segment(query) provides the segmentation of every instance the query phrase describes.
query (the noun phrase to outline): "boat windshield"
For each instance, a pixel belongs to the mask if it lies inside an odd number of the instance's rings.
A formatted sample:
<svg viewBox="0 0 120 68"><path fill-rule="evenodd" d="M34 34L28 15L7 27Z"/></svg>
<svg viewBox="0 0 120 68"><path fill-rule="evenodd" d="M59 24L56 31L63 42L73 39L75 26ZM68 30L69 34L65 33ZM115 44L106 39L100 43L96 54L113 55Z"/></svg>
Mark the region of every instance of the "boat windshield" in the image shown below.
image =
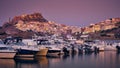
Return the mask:
<svg viewBox="0 0 120 68"><path fill-rule="evenodd" d="M0 50L13 50L13 48L11 47L0 47Z"/></svg>

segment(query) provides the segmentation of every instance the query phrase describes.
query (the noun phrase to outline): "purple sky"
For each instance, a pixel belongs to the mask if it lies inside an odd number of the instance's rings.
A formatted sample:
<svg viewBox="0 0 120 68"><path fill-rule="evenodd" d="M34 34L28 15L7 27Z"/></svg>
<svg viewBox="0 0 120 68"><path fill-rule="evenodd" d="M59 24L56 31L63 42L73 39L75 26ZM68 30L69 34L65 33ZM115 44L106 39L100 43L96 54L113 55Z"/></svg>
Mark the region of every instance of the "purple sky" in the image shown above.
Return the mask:
<svg viewBox="0 0 120 68"><path fill-rule="evenodd" d="M120 0L0 0L0 24L1 26L4 22L8 21L9 17L14 18L12 17L17 16L23 14L30 14L35 12L39 12L42 13L42 14L47 20L54 21L58 23L67 24L65 25L81 26L81 27L89 25L91 23L95 23L105 20L109 18L120 17Z"/></svg>

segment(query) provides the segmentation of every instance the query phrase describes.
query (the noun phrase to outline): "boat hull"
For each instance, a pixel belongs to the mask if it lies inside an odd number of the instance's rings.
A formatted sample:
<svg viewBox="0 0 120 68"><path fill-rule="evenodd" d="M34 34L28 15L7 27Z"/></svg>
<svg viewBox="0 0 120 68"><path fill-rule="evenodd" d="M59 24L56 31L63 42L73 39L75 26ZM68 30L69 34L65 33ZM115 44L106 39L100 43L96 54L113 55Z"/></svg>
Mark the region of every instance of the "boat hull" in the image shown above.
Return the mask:
<svg viewBox="0 0 120 68"><path fill-rule="evenodd" d="M17 52L0 52L0 58L8 59L6 58L10 59L13 59L15 57L16 53Z"/></svg>
<svg viewBox="0 0 120 68"><path fill-rule="evenodd" d="M62 50L48 50L47 56L56 56L60 55L61 51Z"/></svg>
<svg viewBox="0 0 120 68"><path fill-rule="evenodd" d="M116 48L111 46L107 46L106 48L105 46L105 51L116 51L117 49Z"/></svg>
<svg viewBox="0 0 120 68"><path fill-rule="evenodd" d="M46 56L48 52L48 48L44 48L46 49L39 49L41 50L37 52L36 56Z"/></svg>
<svg viewBox="0 0 120 68"><path fill-rule="evenodd" d="M34 57L37 53L39 51L32 50L20 49L16 50L18 51L16 55L16 57L25 57L23 58L27 57L25 58L30 58Z"/></svg>

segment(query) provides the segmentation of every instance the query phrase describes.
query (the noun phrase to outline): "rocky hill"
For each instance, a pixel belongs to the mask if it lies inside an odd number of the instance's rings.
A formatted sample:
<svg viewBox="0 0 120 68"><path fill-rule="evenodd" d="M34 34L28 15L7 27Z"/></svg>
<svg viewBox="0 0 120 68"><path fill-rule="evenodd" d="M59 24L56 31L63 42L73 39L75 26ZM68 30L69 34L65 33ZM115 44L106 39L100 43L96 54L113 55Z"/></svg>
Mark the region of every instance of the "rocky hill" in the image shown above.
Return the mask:
<svg viewBox="0 0 120 68"><path fill-rule="evenodd" d="M63 24L59 24L51 21L46 20L42 15L43 14L38 13L34 13L32 14L26 14L18 16L16 16L11 20L8 22L4 23L2 27L0 29L0 34L1 34L0 36L1 38L9 36L19 36L25 38L31 38L34 34L41 35L51 35L55 34L60 35L71 34L72 31L76 30L80 31L78 30L81 30L76 27L67 26Z"/></svg>
<svg viewBox="0 0 120 68"><path fill-rule="evenodd" d="M40 23L45 22L43 23L49 22L44 18L43 17L40 13L36 13L32 14L26 14L18 16L16 16L11 20L8 22L4 23L2 27L0 29L0 37L3 38L9 36L21 36L25 38L30 37L35 33L32 31L29 30L31 29L26 30L24 29L28 28L23 25L23 24L27 24L30 25L27 23L32 22L39 22ZM20 26L24 26L22 27L20 29ZM21 23L22 22L22 25Z"/></svg>
<svg viewBox="0 0 120 68"><path fill-rule="evenodd" d="M91 25L97 28L93 28L96 29L96 31L94 30L96 32L91 32L89 33L91 37L91 38L98 39L120 39L120 18L110 18L112 19L108 19L104 21L98 23L94 25ZM96 26L97 26L98 27L96 27Z"/></svg>
<svg viewBox="0 0 120 68"><path fill-rule="evenodd" d="M31 38L34 34L42 36L51 35L56 35L66 37L70 35L74 36L74 37L79 39L80 38L82 34L89 34L89 37L93 39L120 39L120 18L111 18L104 21L98 22L100 23L92 24L89 26L82 28L74 26L68 26L63 24L59 24L52 21L49 21L43 17L41 13L34 13L32 14L24 14L19 16L15 16L13 19L8 22L4 23L2 27L0 27L0 38L5 38L9 36L17 37L15 36L17 36L25 38Z"/></svg>

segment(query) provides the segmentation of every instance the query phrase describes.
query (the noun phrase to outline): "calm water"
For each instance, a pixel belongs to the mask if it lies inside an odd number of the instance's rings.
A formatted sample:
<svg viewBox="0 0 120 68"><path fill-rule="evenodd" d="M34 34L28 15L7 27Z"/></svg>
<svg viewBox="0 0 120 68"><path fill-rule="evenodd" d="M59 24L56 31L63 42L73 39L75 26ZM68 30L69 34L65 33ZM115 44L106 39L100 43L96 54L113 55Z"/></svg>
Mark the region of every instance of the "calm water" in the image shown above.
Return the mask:
<svg viewBox="0 0 120 68"><path fill-rule="evenodd" d="M24 58L17 60L19 59L0 59L0 68L120 68L120 54L119 54L114 51L108 51L104 52L101 52L97 54L91 53L93 54L79 54L67 56L53 57L49 58L51 57L39 57L35 59L32 58L28 59L24 59Z"/></svg>

